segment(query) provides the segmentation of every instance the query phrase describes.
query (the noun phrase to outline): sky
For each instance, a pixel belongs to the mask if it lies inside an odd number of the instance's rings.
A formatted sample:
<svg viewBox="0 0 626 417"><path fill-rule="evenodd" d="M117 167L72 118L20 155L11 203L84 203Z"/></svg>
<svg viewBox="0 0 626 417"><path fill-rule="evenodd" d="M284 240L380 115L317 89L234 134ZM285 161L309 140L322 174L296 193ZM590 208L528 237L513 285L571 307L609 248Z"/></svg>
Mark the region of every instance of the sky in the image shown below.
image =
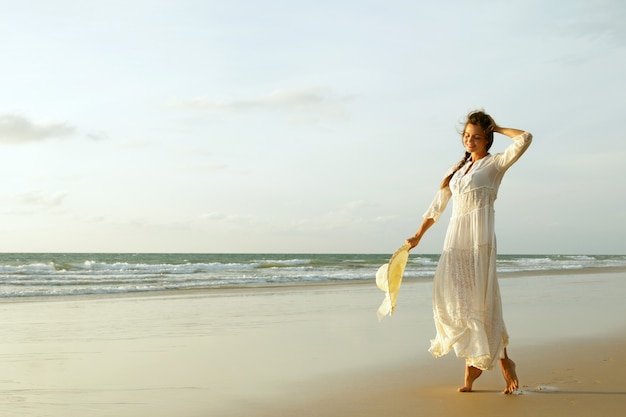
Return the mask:
<svg viewBox="0 0 626 417"><path fill-rule="evenodd" d="M458 132L465 114L474 109L485 109L499 125L531 131L535 140L527 152L505 175L496 203L496 230L500 254L626 254L626 138L624 132L626 89L626 4L620 0L423 1L419 0L131 0L117 1L45 0L17 1L0 0L0 252L391 253L416 231L446 171L464 152ZM440 253L451 206L413 252ZM498 134L491 153L501 152L512 140Z"/></svg>

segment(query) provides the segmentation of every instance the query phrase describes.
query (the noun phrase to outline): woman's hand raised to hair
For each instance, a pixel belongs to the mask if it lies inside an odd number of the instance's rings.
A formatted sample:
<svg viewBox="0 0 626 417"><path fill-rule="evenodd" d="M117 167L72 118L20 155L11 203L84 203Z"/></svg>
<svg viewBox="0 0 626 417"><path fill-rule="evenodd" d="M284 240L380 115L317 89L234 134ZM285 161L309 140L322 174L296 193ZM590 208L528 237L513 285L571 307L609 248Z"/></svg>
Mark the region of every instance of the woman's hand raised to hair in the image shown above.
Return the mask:
<svg viewBox="0 0 626 417"><path fill-rule="evenodd" d="M508 137L513 138L522 134L525 131L521 130L512 128L506 128L498 126L497 125L495 129L494 127L494 132L499 133Z"/></svg>

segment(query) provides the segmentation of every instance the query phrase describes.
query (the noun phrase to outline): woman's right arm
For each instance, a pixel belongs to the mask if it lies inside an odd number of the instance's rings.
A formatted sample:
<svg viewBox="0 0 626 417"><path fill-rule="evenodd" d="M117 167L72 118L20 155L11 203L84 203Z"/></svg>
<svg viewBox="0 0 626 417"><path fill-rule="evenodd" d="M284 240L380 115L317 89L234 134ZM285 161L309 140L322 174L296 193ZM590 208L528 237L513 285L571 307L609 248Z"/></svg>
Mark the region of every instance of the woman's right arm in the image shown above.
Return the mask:
<svg viewBox="0 0 626 417"><path fill-rule="evenodd" d="M411 238L406 239L406 243L410 245L410 250L417 246L422 237L429 228L435 223L435 219L428 217L430 218L425 218L415 234Z"/></svg>
<svg viewBox="0 0 626 417"><path fill-rule="evenodd" d="M437 222L443 212L444 212L452 194L449 186L439 189L425 214L424 213L422 223L415 234L406 240L406 244L410 245L410 250L417 246L422 237L429 228L436 222ZM451 167L446 176L453 172L454 167Z"/></svg>

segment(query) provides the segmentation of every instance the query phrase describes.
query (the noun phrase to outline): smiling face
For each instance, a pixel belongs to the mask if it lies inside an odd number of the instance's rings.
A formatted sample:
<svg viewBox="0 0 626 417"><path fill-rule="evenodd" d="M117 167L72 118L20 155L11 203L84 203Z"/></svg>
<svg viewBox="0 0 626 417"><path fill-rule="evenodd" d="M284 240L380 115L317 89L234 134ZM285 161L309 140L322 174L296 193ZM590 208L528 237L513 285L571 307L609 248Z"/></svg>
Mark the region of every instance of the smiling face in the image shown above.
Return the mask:
<svg viewBox="0 0 626 417"><path fill-rule="evenodd" d="M488 153L487 147L488 143L485 132L480 126L472 124L466 124L463 134L463 143L465 147L467 152L471 153L473 157L477 157L480 158L484 156Z"/></svg>

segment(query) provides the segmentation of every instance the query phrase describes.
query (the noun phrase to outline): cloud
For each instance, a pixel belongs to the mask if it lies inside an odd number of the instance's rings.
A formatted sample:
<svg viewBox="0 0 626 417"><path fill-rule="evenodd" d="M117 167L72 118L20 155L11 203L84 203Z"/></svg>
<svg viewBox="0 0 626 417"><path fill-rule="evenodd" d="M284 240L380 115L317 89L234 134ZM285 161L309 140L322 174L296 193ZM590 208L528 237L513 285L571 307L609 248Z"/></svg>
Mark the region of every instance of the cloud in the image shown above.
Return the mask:
<svg viewBox="0 0 626 417"><path fill-rule="evenodd" d="M21 204L31 206L41 207L46 208L52 208L60 206L65 198L67 194L59 194L51 196L45 196L36 190L32 192L23 193L18 196L18 200Z"/></svg>
<svg viewBox="0 0 626 417"><path fill-rule="evenodd" d="M85 133L85 137L90 140L99 141L108 139L108 135L104 132L96 131L93 131Z"/></svg>
<svg viewBox="0 0 626 417"><path fill-rule="evenodd" d="M205 98L199 98L187 100L174 101L171 106L189 110L228 113L241 113L249 111L260 110L280 111L321 116L333 118L346 118L344 103L350 100L350 97L337 97L327 90L314 88L304 88L289 90L278 90L265 95L254 98L238 100L216 101Z"/></svg>
<svg viewBox="0 0 626 417"><path fill-rule="evenodd" d="M40 141L50 138L63 138L71 136L76 133L76 128L69 124L62 122L34 122L23 116L12 114L0 114L0 143L22 143Z"/></svg>
<svg viewBox="0 0 626 417"><path fill-rule="evenodd" d="M225 224L230 224L238 226L245 227L256 224L263 223L260 219L254 216L246 215L233 214L229 214L221 212L206 212L208 213L203 213L198 216L198 220L205 221L219 222Z"/></svg>
<svg viewBox="0 0 626 417"><path fill-rule="evenodd" d="M561 18L551 23L560 32L564 34L603 40L611 40L622 45L626 42L626 27L623 22L626 17L626 8L621 0L593 0L595 1L575 2L569 7L564 9L560 8Z"/></svg>
<svg viewBox="0 0 626 417"><path fill-rule="evenodd" d="M199 219L204 220L223 220L227 218L228 216L223 213L219 212L210 212L208 213L204 213L198 216Z"/></svg>
<svg viewBox="0 0 626 417"><path fill-rule="evenodd" d="M65 213L61 207L68 194L62 193L58 193L50 195L46 195L39 191L30 191L8 197L8 204L3 204L2 212L5 214L23 216L40 214L44 211L48 211L54 213Z"/></svg>

